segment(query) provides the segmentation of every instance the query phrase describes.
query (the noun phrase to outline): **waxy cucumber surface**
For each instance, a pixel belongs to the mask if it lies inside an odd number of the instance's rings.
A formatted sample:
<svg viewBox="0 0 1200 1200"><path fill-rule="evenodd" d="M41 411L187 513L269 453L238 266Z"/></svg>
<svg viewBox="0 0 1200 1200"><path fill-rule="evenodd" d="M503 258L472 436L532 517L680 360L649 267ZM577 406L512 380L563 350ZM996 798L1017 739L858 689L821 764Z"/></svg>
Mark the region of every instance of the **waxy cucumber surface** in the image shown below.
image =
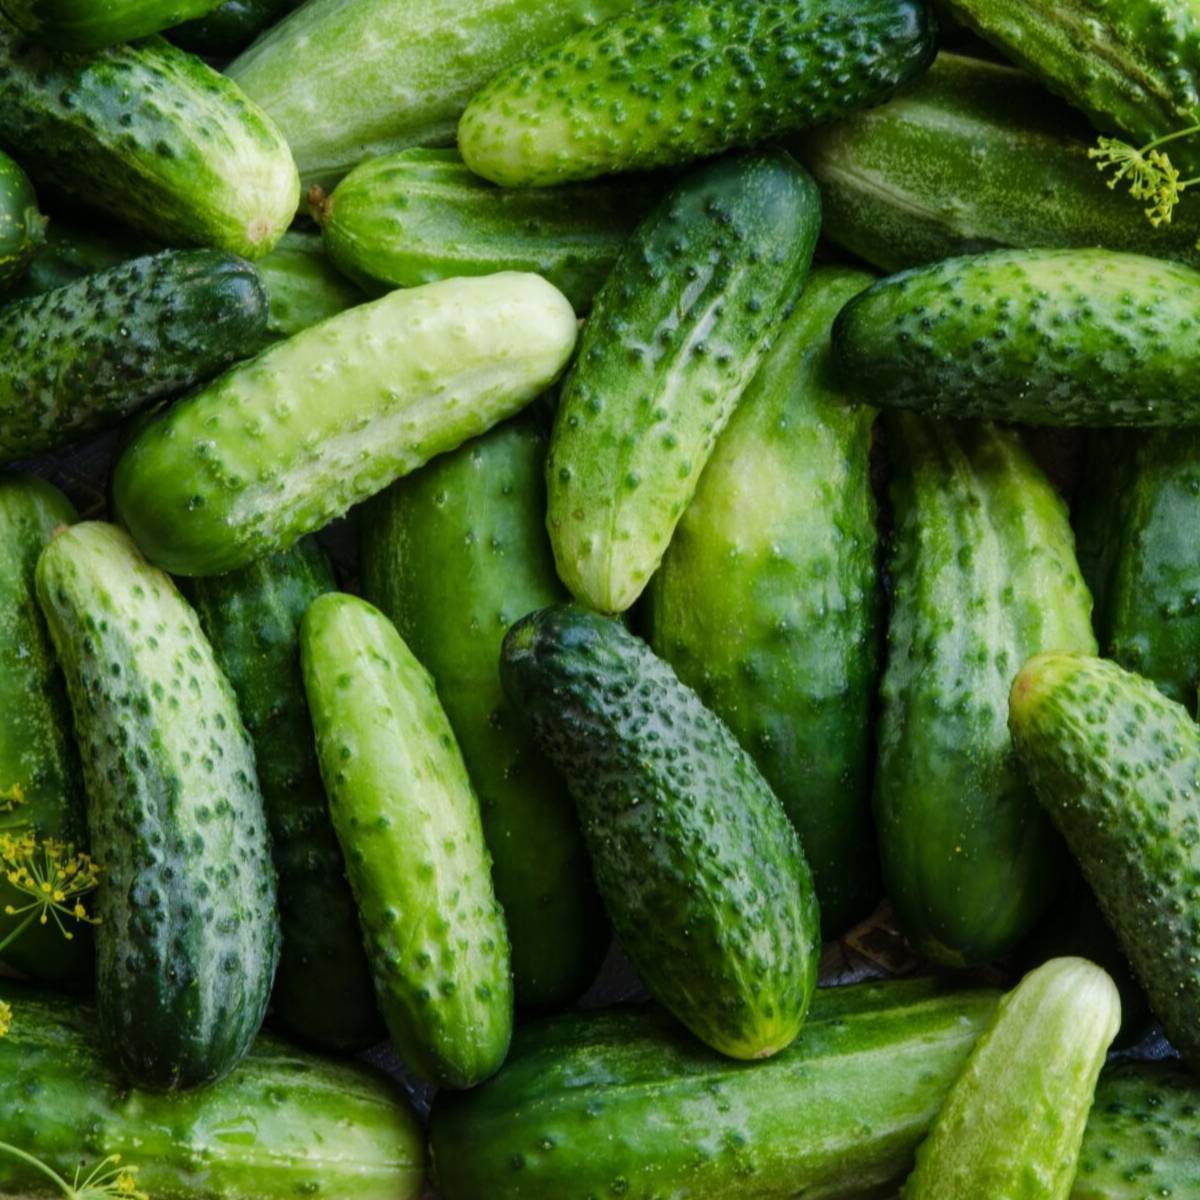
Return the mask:
<svg viewBox="0 0 1200 1200"><path fill-rule="evenodd" d="M278 338L288 338L365 301L364 293L340 273L326 255L322 240L318 234L291 230L284 234L273 250L256 264L269 299L268 334Z"/></svg>
<svg viewBox="0 0 1200 1200"><path fill-rule="evenodd" d="M142 38L208 12L219 4L221 0L0 0L0 14L38 42L64 51L93 51Z"/></svg>

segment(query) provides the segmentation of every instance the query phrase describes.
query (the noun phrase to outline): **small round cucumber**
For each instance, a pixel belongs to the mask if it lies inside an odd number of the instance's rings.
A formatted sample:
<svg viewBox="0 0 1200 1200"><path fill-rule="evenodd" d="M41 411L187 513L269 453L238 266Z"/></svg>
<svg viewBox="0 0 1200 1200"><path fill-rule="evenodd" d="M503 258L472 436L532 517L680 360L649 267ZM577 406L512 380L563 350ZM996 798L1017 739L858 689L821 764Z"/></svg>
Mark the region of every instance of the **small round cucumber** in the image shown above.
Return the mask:
<svg viewBox="0 0 1200 1200"><path fill-rule="evenodd" d="M39 211L33 187L24 171L8 156L0 152L0 292L2 292L25 271L33 255L43 240L46 221Z"/></svg>

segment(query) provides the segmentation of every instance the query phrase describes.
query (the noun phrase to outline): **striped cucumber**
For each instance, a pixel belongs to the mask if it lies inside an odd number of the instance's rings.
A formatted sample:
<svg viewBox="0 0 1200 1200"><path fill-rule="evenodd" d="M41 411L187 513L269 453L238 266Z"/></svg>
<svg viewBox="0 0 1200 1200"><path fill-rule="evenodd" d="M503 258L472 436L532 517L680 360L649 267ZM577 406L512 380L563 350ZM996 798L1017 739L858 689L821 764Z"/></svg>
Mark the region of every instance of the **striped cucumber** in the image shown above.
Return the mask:
<svg viewBox="0 0 1200 1200"><path fill-rule="evenodd" d="M256 264L269 301L268 334L280 338L288 338L363 302L366 296L333 266L325 252L320 235L296 231L286 232L273 250Z"/></svg>
<svg viewBox="0 0 1200 1200"><path fill-rule="evenodd" d="M25 270L44 237L46 220L38 209L37 199L30 181L19 165L6 155L0 152L0 293L6 290Z"/></svg>
<svg viewBox="0 0 1200 1200"><path fill-rule="evenodd" d="M298 6L301 0L225 0L205 16L185 23L170 30L167 36L175 43L195 53L224 60L243 50L258 36Z"/></svg>
<svg viewBox="0 0 1200 1200"><path fill-rule="evenodd" d="M215 8L221 0L106 0L102 3L92 0L0 0L0 14L40 43L65 51L95 51L157 33L184 20L201 16Z"/></svg>

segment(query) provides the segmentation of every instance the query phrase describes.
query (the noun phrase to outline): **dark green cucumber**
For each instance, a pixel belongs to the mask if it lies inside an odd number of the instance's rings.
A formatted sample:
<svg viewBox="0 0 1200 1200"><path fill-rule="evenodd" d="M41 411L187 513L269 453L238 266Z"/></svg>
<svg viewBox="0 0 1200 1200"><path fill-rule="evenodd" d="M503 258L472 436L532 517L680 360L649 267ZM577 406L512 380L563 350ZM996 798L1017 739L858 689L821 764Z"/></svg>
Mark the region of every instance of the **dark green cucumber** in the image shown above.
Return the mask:
<svg viewBox="0 0 1200 1200"><path fill-rule="evenodd" d="M105 0L101 3L96 0L0 0L0 14L40 43L65 51L95 51L157 33L184 20L201 16L213 9L221 0Z"/></svg>
<svg viewBox="0 0 1200 1200"><path fill-rule="evenodd" d="M526 616L506 635L500 673L508 699L529 721L539 745L564 775L578 811L599 888L622 945L652 994L702 1041L733 1058L764 1058L789 1046L803 1023L815 986L820 940L817 901L798 837L764 778L727 728L667 666L618 622L573 606L557 606Z"/></svg>
<svg viewBox="0 0 1200 1200"><path fill-rule="evenodd" d="M515 619L566 597L555 573L544 521L544 435L534 421L523 419L499 427L405 478L372 502L361 518L363 593L393 620L416 656L432 674L479 796L484 832L492 854L495 888L509 927L516 1002L526 1007L549 1008L575 999L593 978L610 940L573 810L562 779L537 752L518 712L504 698L497 669L503 637Z"/></svg>
<svg viewBox="0 0 1200 1200"><path fill-rule="evenodd" d="M812 179L781 151L735 155L704 166L681 180L637 229L599 293L574 366L563 387L547 461L548 523L559 574L577 599L602 612L620 613L634 603L658 566L678 522L696 490L703 468L775 333L804 286L820 224L820 199Z"/></svg>
<svg viewBox="0 0 1200 1200"><path fill-rule="evenodd" d="M58 289L86 276L96 274L126 263L132 259L155 253L161 248L126 232L109 229L99 232L82 224L66 223L56 218L49 222L44 239L34 252L25 273L12 288L10 294L15 297L29 297Z"/></svg>
<svg viewBox="0 0 1200 1200"><path fill-rule="evenodd" d="M849 406L832 379L828 334L839 307L873 281L863 272L827 267L816 272L725 430L648 592L650 644L728 725L758 764L797 829L815 880L825 939L839 935L873 906L880 893L875 857L863 851L874 839L870 809L872 716L877 678L881 590L870 457L874 410Z"/></svg>
<svg viewBox="0 0 1200 1200"><path fill-rule="evenodd" d="M661 182L611 183L556 189L508 190L495 187L469 170L455 150L415 149L368 160L353 170L329 196L315 188L310 199L330 256L342 272L370 291L415 286L454 276L489 274L503 269L538 273L563 291L578 313L587 311L633 229L663 189Z"/></svg>
<svg viewBox="0 0 1200 1200"><path fill-rule="evenodd" d="M171 41L195 53L222 59L227 58L246 48L259 34L264 32L298 6L301 0L225 0L205 16L174 27L167 35Z"/></svg>
<svg viewBox="0 0 1200 1200"><path fill-rule="evenodd" d="M111 215L147 235L168 242L209 246L255 259L269 251L293 219L299 200L299 180L288 146L273 123L233 83L191 55L156 37L86 55L57 53L40 47L0 18L0 147L24 162L36 182Z"/></svg>
<svg viewBox="0 0 1200 1200"><path fill-rule="evenodd" d="M332 1050L355 1050L382 1040L384 1034L361 941L356 910L346 881L344 860L331 824L314 745L299 658L299 625L308 607L318 596L337 589L332 566L316 542L306 538L286 553L275 555L227 575L189 581L186 592L213 647L215 659L236 692L242 716L254 744L257 772L271 834L278 884L282 953L272 995L273 1018L288 1032L315 1046Z"/></svg>
<svg viewBox="0 0 1200 1200"><path fill-rule="evenodd" d="M319 597L309 608L300 630L304 676L333 823L342 846L380 1005L392 1038L405 1063L419 1076L445 1087L470 1087L493 1074L505 1059L512 1031L513 993L505 918L496 900L478 804L446 714L439 703L433 681L383 614L356 597L335 593Z"/></svg>
<svg viewBox="0 0 1200 1200"><path fill-rule="evenodd" d="M92 1011L80 1002L2 982L0 998L14 1009L12 1030L0 1043L0 1140L38 1158L70 1181L83 1163L83 1175L108 1155L121 1154L120 1167L136 1168L136 1186L159 1200L346 1200L415 1200L423 1194L423 1150L421 1130L405 1098L391 1081L364 1066L321 1059L275 1039L260 1037L245 1062L225 1081L187 1095L162 1095L132 1089L113 1069ZM30 1165L0 1151L0 1195L43 1198L60 1197L62 1192Z"/></svg>
<svg viewBox="0 0 1200 1200"><path fill-rule="evenodd" d="M285 339L365 301L365 295L335 268L326 255L320 235L295 231L286 232L273 250L256 264L269 300L268 333Z"/></svg>
<svg viewBox="0 0 1200 1200"><path fill-rule="evenodd" d="M1024 668L1013 687L1009 717L1015 746L1041 803L1064 836L1172 1042L1194 1068L1200 1064L1200 1030L1194 1018L1200 1001L1200 920L1193 895L1200 884L1200 732L1185 708L1165 698L1153 684L1106 660L1051 653L1034 659Z"/></svg>
<svg viewBox="0 0 1200 1200"><path fill-rule="evenodd" d="M987 425L936 423L903 413L887 420L895 527L890 570L894 586L874 800L886 889L907 934L919 951L952 967L989 961L1003 954L1028 933L1054 893L1060 848L1019 767L1007 726L1008 695L1013 678L1030 655L1047 650L1094 652L1089 595L1079 572L1065 506L1015 434Z"/></svg>
<svg viewBox="0 0 1200 1200"><path fill-rule="evenodd" d="M43 239L46 221L38 209L36 196L31 183L23 170L8 156L0 152L0 292L6 290L25 270Z"/></svg>
<svg viewBox="0 0 1200 1200"><path fill-rule="evenodd" d="M97 899L98 1012L106 1040L132 1083L157 1090L191 1087L223 1077L243 1058L262 1024L278 956L275 876L252 750L231 690L194 615L167 577L144 561L123 530L89 521L62 532L44 551L37 566L37 593L66 677L82 759L92 851L104 872Z"/></svg>
<svg viewBox="0 0 1200 1200"><path fill-rule="evenodd" d="M818 990L806 1025L790 1048L765 1063L745 1064L722 1058L696 1043L661 1011L630 1009L568 1014L520 1029L509 1062L497 1078L469 1095L438 1097L432 1115L430 1149L435 1180L443 1200L585 1200L604 1198L696 1200L735 1195L746 1200L854 1200L890 1196L911 1167L913 1154L996 1006L998 995L989 991L954 991L925 979Z"/></svg>
<svg viewBox="0 0 1200 1200"><path fill-rule="evenodd" d="M880 101L925 68L936 52L935 23L924 0L787 0L765 5L756 0L663 0L580 32L500 73L474 97L459 122L458 145L471 170L505 187L541 186L706 158L732 147L753 144L827 121Z"/></svg>
<svg viewBox="0 0 1200 1200"><path fill-rule="evenodd" d="M835 324L835 347L846 384L874 404L912 409L939 418L977 418L1042 425L1161 426L1200 424L1200 343L1191 332L1200 325L1200 271L1184 265L1111 250L1002 250L918 268L885 279L849 303Z"/></svg>

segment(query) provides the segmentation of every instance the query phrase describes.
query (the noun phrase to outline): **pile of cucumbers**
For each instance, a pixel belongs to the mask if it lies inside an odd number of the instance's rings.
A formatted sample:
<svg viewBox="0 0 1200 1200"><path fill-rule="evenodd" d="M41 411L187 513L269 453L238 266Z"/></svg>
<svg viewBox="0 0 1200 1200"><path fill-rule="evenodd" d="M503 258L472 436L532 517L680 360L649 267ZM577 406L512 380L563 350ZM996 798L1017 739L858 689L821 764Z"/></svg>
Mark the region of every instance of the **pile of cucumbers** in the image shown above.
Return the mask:
<svg viewBox="0 0 1200 1200"><path fill-rule="evenodd" d="M0 1196L182 1200L716 1200L1139 1200L1200 1195L1200 398L1200 33L1200 8L1180 0L152 0L0 0ZM919 964L910 977L820 987L822 948L890 920ZM615 939L650 996L645 1004L580 1007ZM82 442L111 464L103 503L80 512L55 482ZM410 1095L361 1053L387 1040L418 1087ZM1161 1030L1169 1062L1124 1053Z"/></svg>

